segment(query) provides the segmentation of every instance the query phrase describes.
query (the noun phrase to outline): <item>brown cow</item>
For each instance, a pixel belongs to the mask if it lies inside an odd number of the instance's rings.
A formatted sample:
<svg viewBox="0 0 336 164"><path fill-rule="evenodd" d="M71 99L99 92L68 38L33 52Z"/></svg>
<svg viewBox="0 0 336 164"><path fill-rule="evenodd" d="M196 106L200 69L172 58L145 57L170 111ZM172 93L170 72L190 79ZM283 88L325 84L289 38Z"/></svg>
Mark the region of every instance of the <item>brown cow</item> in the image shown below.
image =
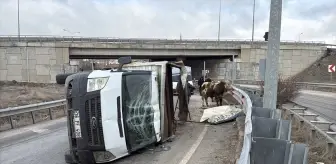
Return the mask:
<svg viewBox="0 0 336 164"><path fill-rule="evenodd" d="M220 81L215 84L213 89L216 102L217 106L219 106L223 105L223 99L224 95L229 94L232 89L230 82L229 82ZM225 101L227 102L226 99Z"/></svg>
<svg viewBox="0 0 336 164"><path fill-rule="evenodd" d="M213 88L214 84L211 82L204 82L201 87L201 91L200 91L202 99L202 104L203 108L205 106L204 103L205 101L207 108L208 106L208 98L210 97L212 100L213 102L214 92Z"/></svg>
<svg viewBox="0 0 336 164"><path fill-rule="evenodd" d="M218 106L222 105L223 95L226 90L225 85L226 87L226 83L222 81L218 82L214 85L213 91L214 89L214 94L217 106Z"/></svg>

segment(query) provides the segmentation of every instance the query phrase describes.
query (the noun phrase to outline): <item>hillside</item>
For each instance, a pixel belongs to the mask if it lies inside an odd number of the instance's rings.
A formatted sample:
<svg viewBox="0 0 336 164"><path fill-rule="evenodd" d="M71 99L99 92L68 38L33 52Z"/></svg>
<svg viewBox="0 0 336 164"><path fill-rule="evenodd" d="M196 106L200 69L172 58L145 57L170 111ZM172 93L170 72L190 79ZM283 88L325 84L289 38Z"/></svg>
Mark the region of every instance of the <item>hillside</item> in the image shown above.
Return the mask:
<svg viewBox="0 0 336 164"><path fill-rule="evenodd" d="M314 63L304 70L296 75L296 77L299 77L299 81L306 82L326 83L336 83L336 73L329 73L328 70L328 65L333 64L335 65L336 63L336 49L328 49L323 57L322 57Z"/></svg>

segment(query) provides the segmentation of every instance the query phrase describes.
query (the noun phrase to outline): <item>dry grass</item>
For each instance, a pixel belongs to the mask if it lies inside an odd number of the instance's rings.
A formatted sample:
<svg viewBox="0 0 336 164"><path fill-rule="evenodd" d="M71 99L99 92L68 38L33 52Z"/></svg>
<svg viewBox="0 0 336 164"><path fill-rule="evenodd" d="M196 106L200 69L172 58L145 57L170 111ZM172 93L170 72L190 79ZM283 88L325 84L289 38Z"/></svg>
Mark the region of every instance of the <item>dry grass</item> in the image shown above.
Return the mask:
<svg viewBox="0 0 336 164"><path fill-rule="evenodd" d="M300 81L298 77L292 77L286 78L280 75L279 76L278 80L277 97L277 105L280 106L288 102L296 96L297 96L299 89L296 85L295 83ZM259 87L260 86L262 93L264 92L264 82L262 81L263 82L258 82Z"/></svg>
<svg viewBox="0 0 336 164"><path fill-rule="evenodd" d="M334 155L332 156L328 155L326 150L327 146L327 140L324 136L317 132L315 133L315 137L312 137L311 129L312 129L308 124L304 123L302 124L299 119L295 117L295 118L292 119L292 133L291 140L295 143L304 143L308 145L309 146L308 157L308 163L311 164L316 164L316 162L322 162L325 164L335 164L336 158L336 151L335 149L333 153ZM284 112L283 117L283 119L290 119L288 114L286 113L288 112Z"/></svg>
<svg viewBox="0 0 336 164"><path fill-rule="evenodd" d="M10 82L0 82L0 110L8 107L12 107L24 105L61 99L65 97L64 90L64 85L52 84L26 83L19 83L15 81ZM33 123L32 118L32 114L30 113L17 114L19 115L12 116L13 124L15 128L31 124ZM35 118L35 122L38 122L50 119L49 112L48 110L41 110L33 112ZM2 117L0 120L0 131L11 129L11 125L8 117ZM64 116L64 112L63 108L56 108L51 110L54 119L56 118Z"/></svg>
<svg viewBox="0 0 336 164"><path fill-rule="evenodd" d="M56 100L61 99L65 97L64 91L64 87L63 85L53 84L49 84L27 83L19 83L14 81L12 82L0 82L0 109L6 108L9 107L25 105L42 102Z"/></svg>

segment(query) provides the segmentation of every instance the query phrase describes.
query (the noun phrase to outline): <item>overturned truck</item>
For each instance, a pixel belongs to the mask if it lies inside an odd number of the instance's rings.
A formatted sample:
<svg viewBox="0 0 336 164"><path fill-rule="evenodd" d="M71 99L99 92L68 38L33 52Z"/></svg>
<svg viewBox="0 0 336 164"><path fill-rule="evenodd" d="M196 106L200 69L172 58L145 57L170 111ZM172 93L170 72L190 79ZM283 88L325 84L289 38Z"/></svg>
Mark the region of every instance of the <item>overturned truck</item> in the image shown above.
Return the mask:
<svg viewBox="0 0 336 164"><path fill-rule="evenodd" d="M165 61L161 62L135 63L131 63L131 58L119 58L120 67L116 70L96 70L89 72L83 72L72 75L67 78L65 83L67 104L67 113L68 136L70 149L65 155L65 159L67 163L101 163L110 162L120 158L126 156L135 151L151 144L163 142L170 138L174 133L175 126L174 121L174 111L172 81L172 67L176 67L185 70L184 66L179 65ZM181 118L185 118L188 112L188 108L186 94L179 94L179 107ZM185 93L188 87L180 87L181 92ZM186 74L182 82L183 86L186 84Z"/></svg>

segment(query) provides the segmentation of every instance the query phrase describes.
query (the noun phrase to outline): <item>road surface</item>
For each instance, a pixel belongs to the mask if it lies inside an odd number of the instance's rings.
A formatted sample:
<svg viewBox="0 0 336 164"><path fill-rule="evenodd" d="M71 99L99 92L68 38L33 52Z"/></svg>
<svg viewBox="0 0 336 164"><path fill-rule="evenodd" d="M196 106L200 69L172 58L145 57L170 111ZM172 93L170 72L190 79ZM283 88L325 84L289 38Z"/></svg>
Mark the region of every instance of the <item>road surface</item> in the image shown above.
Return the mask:
<svg viewBox="0 0 336 164"><path fill-rule="evenodd" d="M218 125L208 125L203 123L193 122L188 122L183 125L179 125L177 129L176 136L172 142L168 142L156 147L152 146L144 149L132 155L112 163L119 164L129 164L133 163L140 164L216 164L221 163L228 164L233 163L236 148L237 136L237 131L234 127L234 122ZM65 164L64 157L64 152L68 150L68 144L66 122L66 118L40 123L0 133L0 164ZM197 96L193 96L191 101L196 101L201 98ZM201 113L199 108L194 108L193 111L197 113ZM192 119L199 119L196 116Z"/></svg>
<svg viewBox="0 0 336 164"><path fill-rule="evenodd" d="M317 91L305 90L301 90L299 95L292 101L295 102L295 103L308 108L309 109L318 114L322 117L334 123L336 123L336 93L325 92Z"/></svg>

